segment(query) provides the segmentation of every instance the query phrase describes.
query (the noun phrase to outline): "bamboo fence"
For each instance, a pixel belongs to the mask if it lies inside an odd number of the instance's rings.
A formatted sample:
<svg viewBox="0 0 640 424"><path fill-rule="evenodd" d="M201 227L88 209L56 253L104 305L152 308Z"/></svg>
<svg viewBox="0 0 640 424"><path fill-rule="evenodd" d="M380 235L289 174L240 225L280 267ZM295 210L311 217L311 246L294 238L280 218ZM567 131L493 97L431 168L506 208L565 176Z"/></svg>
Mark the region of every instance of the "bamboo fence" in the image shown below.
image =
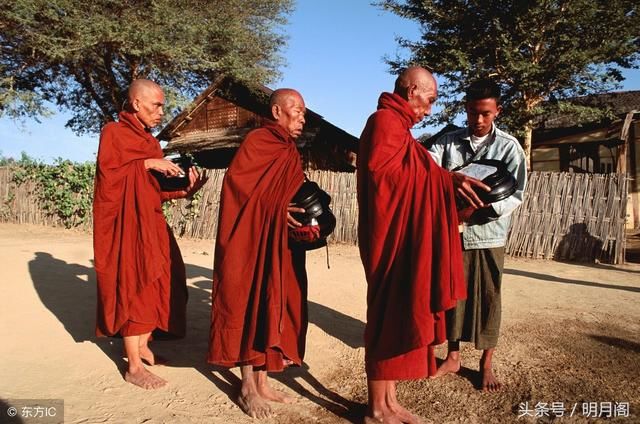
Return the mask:
<svg viewBox="0 0 640 424"><path fill-rule="evenodd" d="M627 200L628 180L624 174L588 174L545 172L531 172L523 204L513 213L511 229L506 247L506 254L520 257L586 261L591 262L595 260L617 264L624 262L626 242L625 237L626 204Z"/></svg>
<svg viewBox="0 0 640 424"><path fill-rule="evenodd" d="M47 213L43 209L39 203L36 196L32 194L36 183L30 182L17 186L12 181L13 173L9 167L0 167L0 222L8 222L20 224L32 224L52 226L60 226L62 225L59 219Z"/></svg>
<svg viewBox="0 0 640 424"><path fill-rule="evenodd" d="M623 263L625 251L625 226L627 191L627 178L622 174L586 174L543 172L531 172L529 178L524 204L513 213L511 229L506 247L506 253L512 256L533 258L590 261L596 260L612 263ZM219 199L224 170L208 170L209 180L194 203L178 199L165 207L168 222L178 236L190 238L214 239L217 230ZM332 196L331 207L337 219L337 226L330 238L331 242L357 244L357 221L356 174L324 171L311 171L306 174ZM26 223L59 226L60 222L40 208L29 184L16 187L11 183L11 170L0 167L0 222Z"/></svg>
<svg viewBox="0 0 640 424"><path fill-rule="evenodd" d="M217 228L220 191L225 170L208 170L209 180L201 191L202 195L195 206L190 206L188 202L182 200L174 201L167 214L167 219L177 235L183 237L205 239L215 238ZM331 241L335 242L356 244L357 240L357 203L355 174L323 171L311 171L307 173L308 178L318 183L332 198L331 207L337 221L336 228L331 236ZM196 219L188 219L194 214Z"/></svg>

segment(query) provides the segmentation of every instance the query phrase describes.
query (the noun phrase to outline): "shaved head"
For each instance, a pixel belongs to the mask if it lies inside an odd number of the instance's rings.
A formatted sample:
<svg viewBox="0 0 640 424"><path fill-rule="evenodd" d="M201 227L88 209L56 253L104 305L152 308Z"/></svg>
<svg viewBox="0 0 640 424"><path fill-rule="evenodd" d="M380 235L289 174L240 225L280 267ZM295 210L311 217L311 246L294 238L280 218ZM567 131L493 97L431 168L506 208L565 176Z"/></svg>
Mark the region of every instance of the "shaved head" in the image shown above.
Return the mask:
<svg viewBox="0 0 640 424"><path fill-rule="evenodd" d="M271 108L277 104L283 106L289 98L298 98L303 99L299 92L293 89L287 88L282 88L274 91L271 95L269 101L269 107Z"/></svg>
<svg viewBox="0 0 640 424"><path fill-rule="evenodd" d="M433 75L427 69L418 66L414 66L408 68L399 74L395 82L394 93L400 96L407 101L414 113L416 121L414 123L421 121L427 115L431 114L431 108L437 97L437 83Z"/></svg>
<svg viewBox="0 0 640 424"><path fill-rule="evenodd" d="M282 88L274 91L270 97L269 106L274 120L281 126L286 129L291 137L296 138L300 136L304 126L306 109L304 101L300 93L295 90L287 88Z"/></svg>
<svg viewBox="0 0 640 424"><path fill-rule="evenodd" d="M401 73L400 73L395 82L394 92L406 99L406 94L410 87L414 85L423 86L436 86L436 82L431 72L422 67L417 66L413 66L406 69Z"/></svg>
<svg viewBox="0 0 640 424"><path fill-rule="evenodd" d="M140 98L150 93L158 92L162 92L162 88L156 83L150 80L144 79L137 79L133 81L128 90L128 101L131 105L135 99Z"/></svg>
<svg viewBox="0 0 640 424"><path fill-rule="evenodd" d="M162 88L154 82L146 79L138 79L133 81L128 90L128 94L127 111L133 114L142 124L146 128L152 128L161 123L164 113L163 109L165 100Z"/></svg>

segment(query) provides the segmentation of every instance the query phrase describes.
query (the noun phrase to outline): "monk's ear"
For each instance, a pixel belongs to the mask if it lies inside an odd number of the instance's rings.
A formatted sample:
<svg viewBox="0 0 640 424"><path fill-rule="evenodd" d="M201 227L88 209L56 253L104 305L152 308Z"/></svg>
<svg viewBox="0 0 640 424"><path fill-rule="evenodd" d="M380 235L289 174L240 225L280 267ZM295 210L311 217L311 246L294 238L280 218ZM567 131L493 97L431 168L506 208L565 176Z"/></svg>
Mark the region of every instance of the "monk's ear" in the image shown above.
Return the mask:
<svg viewBox="0 0 640 424"><path fill-rule="evenodd" d="M417 84L411 84L407 89L407 100L412 99L414 96L415 98L416 91L418 88Z"/></svg>
<svg viewBox="0 0 640 424"><path fill-rule="evenodd" d="M271 109L272 115L273 117L276 121L279 120L281 113L281 109L280 105L276 104L274 104Z"/></svg>

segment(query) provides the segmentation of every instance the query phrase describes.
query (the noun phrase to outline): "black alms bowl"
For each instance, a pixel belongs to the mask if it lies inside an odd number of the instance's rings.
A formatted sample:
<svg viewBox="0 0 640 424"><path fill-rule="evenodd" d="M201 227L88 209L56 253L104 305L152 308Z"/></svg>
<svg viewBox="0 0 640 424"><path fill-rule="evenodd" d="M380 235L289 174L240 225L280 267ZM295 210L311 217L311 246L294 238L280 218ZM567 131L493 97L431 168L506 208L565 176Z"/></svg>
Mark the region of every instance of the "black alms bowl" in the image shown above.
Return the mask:
<svg viewBox="0 0 640 424"><path fill-rule="evenodd" d="M177 191L186 189L189 185L189 170L193 165L193 164L189 156L182 156L169 159L182 169L182 174L174 177L170 177L166 176L160 172L153 170L152 171L153 176L157 179L162 191Z"/></svg>
<svg viewBox="0 0 640 424"><path fill-rule="evenodd" d="M307 180L302 185L292 199L292 203L297 207L303 208L306 212L302 213L292 213L291 215L298 221L304 225L310 224L313 218L316 218L323 214L325 209L329 204L331 200L327 193L320 189L317 183Z"/></svg>
<svg viewBox="0 0 640 424"><path fill-rule="evenodd" d="M488 192L481 189L475 189L476 192L481 200L485 203L494 203L505 199L514 194L517 188L517 182L514 176L509 171L506 165L503 161L491 159L480 159L469 163L473 164L484 165L496 168L496 171L482 179L482 182L490 187L492 191Z"/></svg>
<svg viewBox="0 0 640 424"><path fill-rule="evenodd" d="M301 242L294 239L293 243L307 250L315 249L326 245L326 239L334 230L336 226L336 219L330 208L331 199L330 195L320 188L317 183L306 180L291 200L293 206L302 208L306 211L302 213L291 212L292 217L305 226L318 226L320 239L312 242Z"/></svg>

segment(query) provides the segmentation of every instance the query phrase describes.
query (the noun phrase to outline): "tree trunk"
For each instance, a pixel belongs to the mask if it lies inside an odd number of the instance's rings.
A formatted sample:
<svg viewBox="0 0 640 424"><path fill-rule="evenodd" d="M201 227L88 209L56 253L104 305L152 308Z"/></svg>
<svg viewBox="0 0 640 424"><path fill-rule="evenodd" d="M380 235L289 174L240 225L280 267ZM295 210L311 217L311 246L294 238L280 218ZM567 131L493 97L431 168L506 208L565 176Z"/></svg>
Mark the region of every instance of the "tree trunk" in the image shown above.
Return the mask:
<svg viewBox="0 0 640 424"><path fill-rule="evenodd" d="M528 121L525 125L524 133L523 148L525 156L526 166L527 170L531 172L531 158L532 136L533 129L532 125L532 121Z"/></svg>

